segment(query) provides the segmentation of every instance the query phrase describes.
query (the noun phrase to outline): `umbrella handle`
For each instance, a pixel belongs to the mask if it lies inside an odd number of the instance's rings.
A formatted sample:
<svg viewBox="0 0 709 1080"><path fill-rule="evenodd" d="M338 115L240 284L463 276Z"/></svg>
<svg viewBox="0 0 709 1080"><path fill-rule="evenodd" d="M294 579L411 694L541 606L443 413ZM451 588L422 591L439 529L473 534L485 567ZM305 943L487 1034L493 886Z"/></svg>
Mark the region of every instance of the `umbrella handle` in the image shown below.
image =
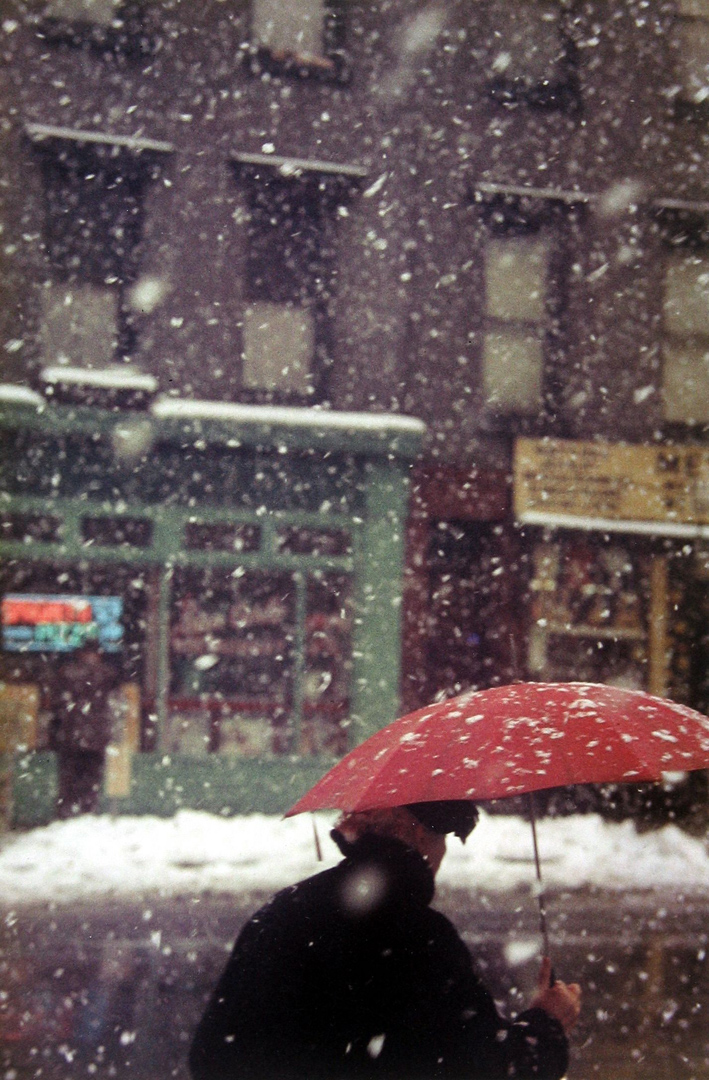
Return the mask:
<svg viewBox="0 0 709 1080"><path fill-rule="evenodd" d="M528 792L528 799L529 813L532 833L535 867L538 886L538 895L540 930L542 937L544 956L549 956L549 941L546 917L545 898L543 888L543 882L537 837L534 792ZM550 985L554 985L556 978L552 967L550 978Z"/></svg>

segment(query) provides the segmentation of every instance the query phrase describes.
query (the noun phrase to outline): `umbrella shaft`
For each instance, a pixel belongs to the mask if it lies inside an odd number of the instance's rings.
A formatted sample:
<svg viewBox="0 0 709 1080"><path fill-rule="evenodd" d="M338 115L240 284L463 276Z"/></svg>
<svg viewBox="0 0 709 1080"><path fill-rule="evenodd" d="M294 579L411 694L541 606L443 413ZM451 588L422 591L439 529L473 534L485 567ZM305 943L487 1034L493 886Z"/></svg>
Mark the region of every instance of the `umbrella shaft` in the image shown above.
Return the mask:
<svg viewBox="0 0 709 1080"><path fill-rule="evenodd" d="M528 794L529 811L532 834L536 874L538 883L538 898L540 918L540 931L542 935L544 955L549 957L549 944L546 918L545 901L537 837L536 818L533 791Z"/></svg>

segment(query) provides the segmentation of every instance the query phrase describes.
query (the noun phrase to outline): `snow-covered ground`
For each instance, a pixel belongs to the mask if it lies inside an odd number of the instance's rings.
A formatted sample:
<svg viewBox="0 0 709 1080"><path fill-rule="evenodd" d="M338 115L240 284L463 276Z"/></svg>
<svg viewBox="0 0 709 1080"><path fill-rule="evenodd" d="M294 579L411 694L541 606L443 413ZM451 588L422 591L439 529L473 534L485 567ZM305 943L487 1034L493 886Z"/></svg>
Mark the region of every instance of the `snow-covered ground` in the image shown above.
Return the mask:
<svg viewBox="0 0 709 1080"><path fill-rule="evenodd" d="M157 889L164 895L197 894L206 890L231 893L276 889L334 863L341 857L328 835L335 815L314 815L324 859L317 863L311 816L305 815L289 819L257 815L226 819L202 812L183 810L173 818L88 816L5 837L0 853L0 903L14 905L37 900L53 900L59 903L84 898L134 895ZM709 889L709 853L706 845L671 826L639 836L630 821L615 825L590 815L541 820L538 830L545 884L551 888L596 885L611 889L659 889L678 886L686 893ZM452 836L438 880L443 885L508 891L522 884L535 884L530 825L517 817L482 815L477 828L464 847Z"/></svg>

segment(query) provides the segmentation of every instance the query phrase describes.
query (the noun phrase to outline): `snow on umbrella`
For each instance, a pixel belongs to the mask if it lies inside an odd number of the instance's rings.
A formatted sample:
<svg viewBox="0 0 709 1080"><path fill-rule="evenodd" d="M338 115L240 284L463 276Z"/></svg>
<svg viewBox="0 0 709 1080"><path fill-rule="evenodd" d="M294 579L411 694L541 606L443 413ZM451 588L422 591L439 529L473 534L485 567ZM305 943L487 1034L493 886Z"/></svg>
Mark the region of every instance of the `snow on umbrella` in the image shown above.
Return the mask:
<svg viewBox="0 0 709 1080"><path fill-rule="evenodd" d="M360 810L457 799L488 800L529 793L537 877L541 877L531 792L574 784L657 781L668 773L685 772L709 767L709 719L695 710L649 694L592 683L519 683L466 693L407 714L370 737L341 760L290 809L286 816L321 809ZM546 932L543 901L540 893L540 912L546 949Z"/></svg>
<svg viewBox="0 0 709 1080"><path fill-rule="evenodd" d="M520 683L461 695L409 713L377 732L343 758L289 810L287 816L319 809L357 810L447 799L490 800L548 788L585 783L660 781L665 773L709 768L709 719L695 710L646 693L587 683Z"/></svg>

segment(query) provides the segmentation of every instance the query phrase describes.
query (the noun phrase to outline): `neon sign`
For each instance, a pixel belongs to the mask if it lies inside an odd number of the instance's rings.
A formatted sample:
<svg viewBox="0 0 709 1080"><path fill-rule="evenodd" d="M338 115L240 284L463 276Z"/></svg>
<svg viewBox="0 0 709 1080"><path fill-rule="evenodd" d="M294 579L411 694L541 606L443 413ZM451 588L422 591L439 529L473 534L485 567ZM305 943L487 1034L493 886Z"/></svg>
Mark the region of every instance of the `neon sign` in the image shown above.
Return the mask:
<svg viewBox="0 0 709 1080"><path fill-rule="evenodd" d="M122 597L49 594L31 594L9 593L1 601L2 649L15 652L68 652L80 647L88 640L94 640L107 651L119 651L123 637L122 623L123 605Z"/></svg>

